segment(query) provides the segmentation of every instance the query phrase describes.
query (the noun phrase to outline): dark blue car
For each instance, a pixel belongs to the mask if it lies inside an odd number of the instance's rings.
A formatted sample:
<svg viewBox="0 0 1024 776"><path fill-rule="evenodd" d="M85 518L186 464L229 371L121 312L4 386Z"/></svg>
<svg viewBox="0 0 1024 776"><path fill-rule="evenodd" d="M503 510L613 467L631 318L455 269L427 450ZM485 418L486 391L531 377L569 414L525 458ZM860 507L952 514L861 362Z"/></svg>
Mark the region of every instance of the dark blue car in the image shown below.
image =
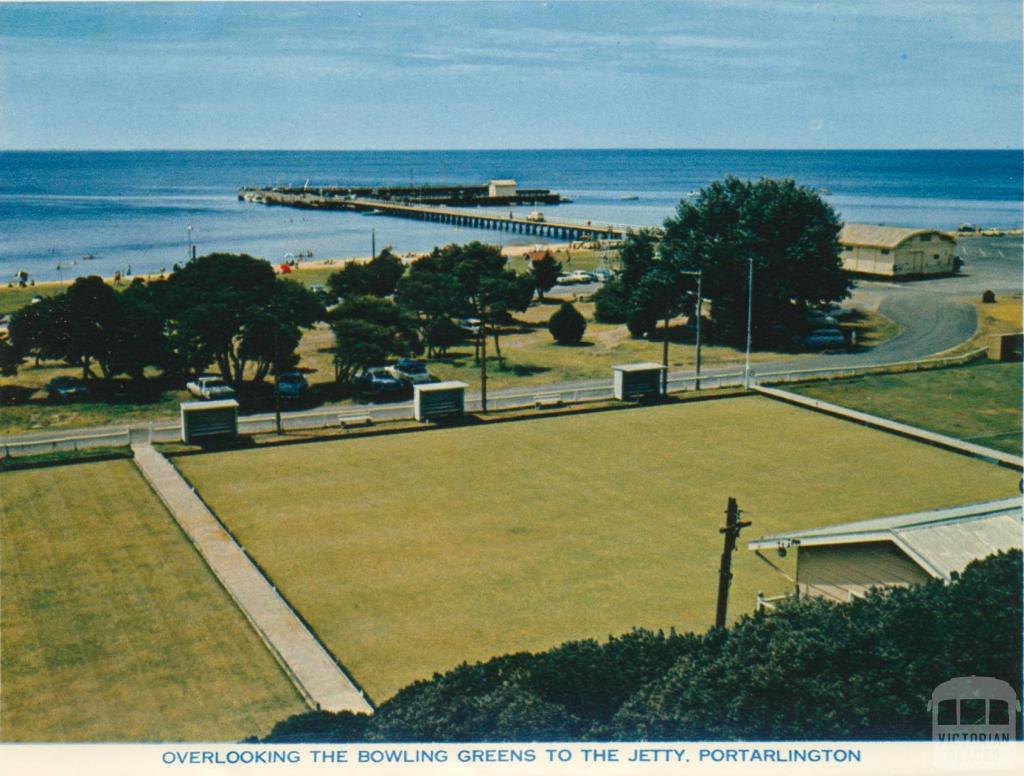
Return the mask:
<svg viewBox="0 0 1024 776"><path fill-rule="evenodd" d="M50 399L57 401L87 400L91 395L88 387L82 379L70 376L59 376L52 379L45 387Z"/></svg>
<svg viewBox="0 0 1024 776"><path fill-rule="evenodd" d="M402 394L406 389L406 384L392 375L386 367L371 367L364 370L360 375L355 378L354 383L361 392L375 396Z"/></svg>

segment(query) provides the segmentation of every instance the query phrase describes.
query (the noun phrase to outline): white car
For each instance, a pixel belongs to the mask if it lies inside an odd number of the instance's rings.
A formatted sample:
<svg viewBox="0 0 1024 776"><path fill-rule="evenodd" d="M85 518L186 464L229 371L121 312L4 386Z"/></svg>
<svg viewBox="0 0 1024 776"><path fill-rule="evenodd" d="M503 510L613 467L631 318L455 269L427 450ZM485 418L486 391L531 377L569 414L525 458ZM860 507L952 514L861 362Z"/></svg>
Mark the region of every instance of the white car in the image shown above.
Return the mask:
<svg viewBox="0 0 1024 776"><path fill-rule="evenodd" d="M199 377L195 380L187 383L186 387L189 392L198 397L206 400L235 398L235 390L229 385L219 376L205 375Z"/></svg>
<svg viewBox="0 0 1024 776"><path fill-rule="evenodd" d="M570 273L561 275L557 279L557 283L561 285L566 285L588 283L593 282L593 278L589 273L582 271L575 271Z"/></svg>
<svg viewBox="0 0 1024 776"><path fill-rule="evenodd" d="M395 378L405 383L414 385L434 382L434 378L429 372L425 363L422 361L411 359L400 359L393 365L388 368L388 373Z"/></svg>

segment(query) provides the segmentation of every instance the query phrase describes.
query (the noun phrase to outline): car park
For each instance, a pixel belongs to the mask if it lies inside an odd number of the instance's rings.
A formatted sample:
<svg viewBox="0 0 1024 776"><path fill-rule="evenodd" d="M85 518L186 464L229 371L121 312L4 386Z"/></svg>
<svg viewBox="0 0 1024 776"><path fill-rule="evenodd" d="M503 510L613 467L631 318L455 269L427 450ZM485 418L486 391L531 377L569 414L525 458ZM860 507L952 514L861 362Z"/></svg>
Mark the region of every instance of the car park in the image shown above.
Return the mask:
<svg viewBox="0 0 1024 776"><path fill-rule="evenodd" d="M409 384L415 385L433 382L434 378L430 374L425 363L421 361L413 359L400 359L392 366L388 368L390 374L397 379Z"/></svg>
<svg viewBox="0 0 1024 776"><path fill-rule="evenodd" d="M370 395L377 396L392 394L400 394L406 390L406 383L392 375L388 367L379 366L364 369L353 381L354 385L363 393Z"/></svg>
<svg viewBox="0 0 1024 776"><path fill-rule="evenodd" d="M58 376L49 381L45 387L50 399L57 401L65 401L84 400L90 398L90 390L84 381L79 378L70 376Z"/></svg>
<svg viewBox="0 0 1024 776"><path fill-rule="evenodd" d="M277 388L278 394L282 400L291 401L298 401L305 397L309 387L308 383L303 374L297 371L290 371L280 374L277 378Z"/></svg>

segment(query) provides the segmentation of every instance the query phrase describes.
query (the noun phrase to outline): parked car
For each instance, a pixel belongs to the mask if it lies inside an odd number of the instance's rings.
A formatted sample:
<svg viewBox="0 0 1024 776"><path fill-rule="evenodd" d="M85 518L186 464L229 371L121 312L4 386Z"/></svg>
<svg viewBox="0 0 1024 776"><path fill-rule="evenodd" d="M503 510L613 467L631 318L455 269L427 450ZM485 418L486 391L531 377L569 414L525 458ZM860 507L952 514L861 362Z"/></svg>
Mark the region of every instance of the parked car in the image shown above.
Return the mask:
<svg viewBox="0 0 1024 776"><path fill-rule="evenodd" d="M405 383L392 375L388 367L370 367L365 369L352 381L361 392L376 396L403 393L407 387Z"/></svg>
<svg viewBox="0 0 1024 776"><path fill-rule="evenodd" d="M809 324L817 328L834 328L838 322L836 318L823 310L812 309L807 312L807 320Z"/></svg>
<svg viewBox="0 0 1024 776"><path fill-rule="evenodd" d="M434 378L430 374L425 363L422 361L411 359L400 359L393 366L389 367L389 373L394 377L406 383L414 385L433 382Z"/></svg>
<svg viewBox="0 0 1024 776"><path fill-rule="evenodd" d="M480 332L481 320L477 318L463 318L456 321L456 325L461 329L469 334L475 335L479 335Z"/></svg>
<svg viewBox="0 0 1024 776"><path fill-rule="evenodd" d="M301 372L295 371L289 371L280 374L277 378L277 390L281 399L287 401L298 401L305 397L309 387L307 380Z"/></svg>
<svg viewBox="0 0 1024 776"><path fill-rule="evenodd" d="M561 285L567 285L587 283L593 282L594 280L590 273L583 271L576 271L558 276L557 283Z"/></svg>
<svg viewBox="0 0 1024 776"><path fill-rule="evenodd" d="M611 270L600 266L589 273L597 282L605 282L614 277L614 272Z"/></svg>
<svg viewBox="0 0 1024 776"><path fill-rule="evenodd" d="M45 387L48 393L49 398L56 401L87 400L90 396L90 390L84 381L79 378L68 376L58 376L49 381Z"/></svg>
<svg viewBox="0 0 1024 776"><path fill-rule="evenodd" d="M195 396L205 400L226 399L234 398L235 392L233 388L224 381L221 377L212 375L202 375L186 384L187 390Z"/></svg>
<svg viewBox="0 0 1024 776"><path fill-rule="evenodd" d="M322 304L326 305L332 303L337 300L332 299L328 288L321 284L314 284L309 287L309 289L318 299Z"/></svg>
<svg viewBox="0 0 1024 776"><path fill-rule="evenodd" d="M525 220L532 222L539 223L545 222L545 217L543 213L539 211L533 211L525 217Z"/></svg>
<svg viewBox="0 0 1024 776"><path fill-rule="evenodd" d="M814 349L837 348L845 348L848 342L846 336L843 331L837 328L820 328L812 331L802 339L802 344L806 347Z"/></svg>

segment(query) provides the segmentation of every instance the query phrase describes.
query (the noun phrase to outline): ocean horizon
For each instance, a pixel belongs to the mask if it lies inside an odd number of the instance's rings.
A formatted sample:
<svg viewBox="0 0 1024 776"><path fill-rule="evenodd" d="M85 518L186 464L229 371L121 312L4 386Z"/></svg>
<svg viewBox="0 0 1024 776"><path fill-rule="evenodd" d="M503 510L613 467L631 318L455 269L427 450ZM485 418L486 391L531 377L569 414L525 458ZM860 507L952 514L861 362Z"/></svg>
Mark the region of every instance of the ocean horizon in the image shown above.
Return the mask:
<svg viewBox="0 0 1024 776"><path fill-rule="evenodd" d="M199 254L217 251L244 252L276 262L310 251L318 259L370 254L371 243L402 253L424 251L445 243L478 240L500 244L529 244L539 241L533 236L342 212L317 212L238 202L237 191L242 186L481 184L492 178L514 178L521 187L552 189L571 199L573 203L547 207L568 219L647 226L659 226L686 195L730 174L742 178L787 177L820 192L845 221L954 230L962 223L1014 230L1022 227L1022 149L885 149L811 150L615 148L553 149L302 151L282 150L0 151L0 279L8 283L16 272L25 271L35 280L69 279L83 274L153 273L187 260L190 233Z"/></svg>

